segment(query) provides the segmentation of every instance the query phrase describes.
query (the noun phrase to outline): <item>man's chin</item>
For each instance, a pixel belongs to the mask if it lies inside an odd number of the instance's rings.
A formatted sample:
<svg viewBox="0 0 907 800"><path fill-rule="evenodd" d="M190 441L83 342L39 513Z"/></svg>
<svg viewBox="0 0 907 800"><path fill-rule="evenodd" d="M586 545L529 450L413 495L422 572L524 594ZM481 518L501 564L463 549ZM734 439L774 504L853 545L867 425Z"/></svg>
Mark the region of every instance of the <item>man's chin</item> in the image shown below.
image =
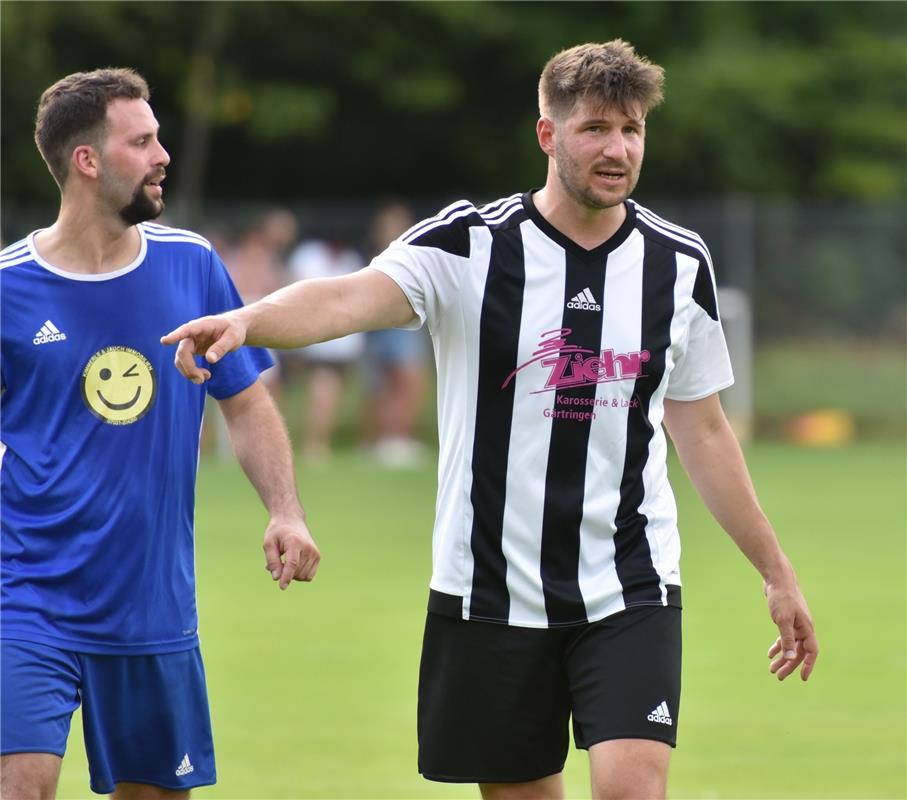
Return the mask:
<svg viewBox="0 0 907 800"><path fill-rule="evenodd" d="M590 192L584 192L582 197L585 205L590 209L603 210L609 209L623 204L629 195L625 193L609 193L605 194L597 192Z"/></svg>
<svg viewBox="0 0 907 800"><path fill-rule="evenodd" d="M157 200L153 201L147 198L143 201L131 203L120 210L120 217L126 224L131 226L139 223L156 219L162 214L165 208L165 204L163 200Z"/></svg>

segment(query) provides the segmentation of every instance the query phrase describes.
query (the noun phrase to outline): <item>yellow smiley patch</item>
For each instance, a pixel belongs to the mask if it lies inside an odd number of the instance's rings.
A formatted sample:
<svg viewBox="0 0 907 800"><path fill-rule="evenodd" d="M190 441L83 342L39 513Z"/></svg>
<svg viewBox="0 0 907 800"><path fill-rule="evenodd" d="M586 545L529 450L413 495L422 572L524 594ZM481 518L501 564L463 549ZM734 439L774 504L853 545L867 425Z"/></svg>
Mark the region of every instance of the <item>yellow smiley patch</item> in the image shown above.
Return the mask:
<svg viewBox="0 0 907 800"><path fill-rule="evenodd" d="M89 409L95 416L112 425L125 425L133 423L146 414L155 399L157 388L156 375L149 361L139 352L131 348L122 346L112 346L100 350L89 359L83 371L81 381L82 396Z"/></svg>

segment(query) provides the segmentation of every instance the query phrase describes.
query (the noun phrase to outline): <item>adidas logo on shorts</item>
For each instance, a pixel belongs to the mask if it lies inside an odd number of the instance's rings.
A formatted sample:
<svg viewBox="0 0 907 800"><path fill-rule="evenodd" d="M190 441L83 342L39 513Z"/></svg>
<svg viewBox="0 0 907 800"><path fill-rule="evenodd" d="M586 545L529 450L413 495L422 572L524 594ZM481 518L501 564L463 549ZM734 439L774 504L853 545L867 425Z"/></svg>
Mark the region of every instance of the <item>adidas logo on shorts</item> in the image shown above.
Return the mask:
<svg viewBox="0 0 907 800"><path fill-rule="evenodd" d="M662 701L659 706L647 715L647 720L671 726L673 723L670 713L667 706L666 701Z"/></svg>
<svg viewBox="0 0 907 800"><path fill-rule="evenodd" d="M185 754L181 762L175 771L176 776L182 777L194 771L194 767L189 760L188 754Z"/></svg>

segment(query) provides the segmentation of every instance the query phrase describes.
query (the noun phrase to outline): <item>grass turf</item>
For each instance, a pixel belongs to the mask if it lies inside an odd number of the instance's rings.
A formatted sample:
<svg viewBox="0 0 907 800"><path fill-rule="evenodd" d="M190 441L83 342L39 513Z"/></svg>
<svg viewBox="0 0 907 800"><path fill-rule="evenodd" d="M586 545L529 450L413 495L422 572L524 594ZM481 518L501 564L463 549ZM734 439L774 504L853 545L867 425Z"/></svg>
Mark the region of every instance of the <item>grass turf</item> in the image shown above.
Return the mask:
<svg viewBox="0 0 907 800"><path fill-rule="evenodd" d="M416 774L415 688L430 562L434 488L433 465L423 471L381 471L352 455L343 455L326 467L301 471L299 483L324 560L316 581L279 592L266 573L259 545L265 514L235 464L205 461L200 469L197 548L200 615L218 757L219 785L195 791L196 798L477 798L475 787L428 783ZM765 651L775 636L761 598L761 580L702 508L676 464L672 466L684 544L685 663L679 746L673 759L669 792L673 798L901 798L905 796L905 457L903 445L873 443L836 450L805 450L761 443L747 451L762 501L796 566L816 620L823 651L814 678L806 685L793 678L779 685L768 673ZM79 719L75 719L60 784L60 799L89 796ZM572 751L566 769L568 797L589 797L585 753Z"/></svg>

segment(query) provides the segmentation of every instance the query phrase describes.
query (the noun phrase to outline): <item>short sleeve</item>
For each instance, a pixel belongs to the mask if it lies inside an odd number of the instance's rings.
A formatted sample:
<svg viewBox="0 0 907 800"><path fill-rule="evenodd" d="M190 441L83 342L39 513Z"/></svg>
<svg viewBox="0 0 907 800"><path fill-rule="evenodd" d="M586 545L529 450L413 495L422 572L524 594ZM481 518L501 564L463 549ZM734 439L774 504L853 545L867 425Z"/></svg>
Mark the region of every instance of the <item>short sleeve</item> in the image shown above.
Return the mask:
<svg viewBox="0 0 907 800"><path fill-rule="evenodd" d="M409 329L419 329L424 323L433 331L443 312L457 297L457 264L468 260L463 257L448 253L438 248L409 244L396 240L382 253L374 258L368 267L384 273L397 283L406 296L418 319L402 327Z"/></svg>
<svg viewBox="0 0 907 800"><path fill-rule="evenodd" d="M220 361L213 365L205 365L211 372L211 378L206 385L208 393L216 399L224 399L234 395L251 385L263 371L273 366L275 362L266 349L254 347L242 347L238 350L228 354ZM242 302L222 261L215 251L211 249L211 263L208 292L208 314L218 314L243 306ZM203 364L199 356L198 363Z"/></svg>
<svg viewBox="0 0 907 800"><path fill-rule="evenodd" d="M694 401L711 395L733 384L734 379L728 350L718 311L714 277L708 262L703 260L699 264L690 304L690 312L686 342L676 361L670 376L666 394L669 399L685 401Z"/></svg>

